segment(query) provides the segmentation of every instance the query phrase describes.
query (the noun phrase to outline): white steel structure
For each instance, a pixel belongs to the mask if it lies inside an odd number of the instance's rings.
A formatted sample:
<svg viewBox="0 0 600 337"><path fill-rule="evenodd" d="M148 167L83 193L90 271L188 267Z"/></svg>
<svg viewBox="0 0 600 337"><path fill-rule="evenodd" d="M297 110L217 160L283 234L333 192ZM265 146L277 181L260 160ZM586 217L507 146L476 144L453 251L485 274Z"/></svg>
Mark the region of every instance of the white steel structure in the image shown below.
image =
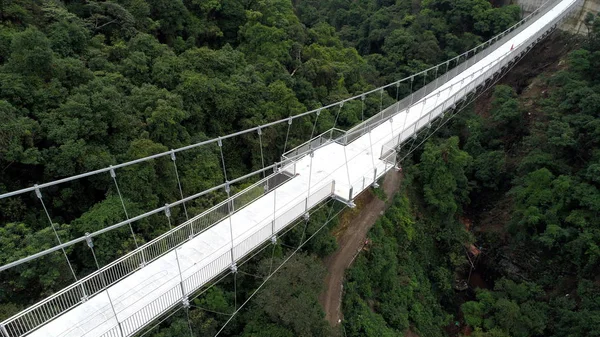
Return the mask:
<svg viewBox="0 0 600 337"><path fill-rule="evenodd" d="M457 109L457 105L465 103L468 95L483 90L513 64L581 4L581 0L550 1L550 2L506 32L457 58L456 67L450 71L448 62L434 68L446 68L444 74L434 79L420 90L382 111L360 125L348 131L333 129L284 154L281 163L274 165L275 173L207 211L193 218L90 275L0 324L0 336L71 337L79 336L102 337L131 336L145 328L173 308L187 304L190 296L223 273L236 270L236 263L266 243L276 242L276 235L315 206L331 197L351 205L355 196L372 185L397 163L399 150L422 130L427 130L435 120L443 120L445 111ZM151 213L164 212L170 224L170 204ZM93 248L92 235L84 239ZM179 204L197 196L191 196L173 204ZM102 172L114 172L112 167ZM39 192L39 188L25 190ZM229 194L229 182L225 186Z"/></svg>

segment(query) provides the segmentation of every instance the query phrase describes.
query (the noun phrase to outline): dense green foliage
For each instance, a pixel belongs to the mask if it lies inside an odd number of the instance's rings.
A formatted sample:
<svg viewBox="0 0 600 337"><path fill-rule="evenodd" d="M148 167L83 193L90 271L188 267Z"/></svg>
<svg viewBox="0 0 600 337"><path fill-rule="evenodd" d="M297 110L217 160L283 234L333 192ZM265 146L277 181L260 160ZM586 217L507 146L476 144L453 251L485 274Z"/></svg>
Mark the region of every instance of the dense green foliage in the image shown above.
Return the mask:
<svg viewBox="0 0 600 337"><path fill-rule="evenodd" d="M32 1L0 0L0 192L8 191L134 159L286 117L409 75L467 50L512 24L519 16L518 6L493 7L485 0L366 1L194 0ZM405 166L404 191L370 232L371 245L348 272L344 300L344 330L347 336L401 336L409 329L422 337L448 335L460 312L476 337L567 336L600 336L600 288L597 283L600 254L600 178L600 156L598 152L600 97L600 20L591 18L585 23L591 30L584 47L569 54L566 67L544 80L547 90L535 105L526 105L511 86L496 86L489 113L475 114L469 108L451 128L461 137L431 139ZM325 323L318 301L325 272L317 258L331 253L337 244L326 229L307 244L306 252L293 257L264 287L223 332L232 336L329 336L337 333ZM213 336L241 299L247 298L272 268L289 256L292 247L315 232L327 217L325 209L312 217L305 232L300 225L240 270L193 301L190 311L183 310L151 333L155 336L189 335L190 323L194 336ZM44 190L44 197L60 237L65 240L111 225L126 218L109 174ZM4 264L57 244L52 231L33 194L0 201L0 264ZM61 252L0 274L0 319L73 281ZM130 217L179 198L174 169L168 157L116 171ZM489 251L488 255L521 267L518 274L506 273L498 263L492 289L480 290L462 306L453 287L456 277L469 269L465 247L476 240ZM225 181L217 146L208 146L178 155L177 162L185 196L195 193ZM262 167L259 138L254 134L224 142L228 179ZM127 227L96 238L96 253L102 266L136 247ZM510 215L502 236L483 231L474 238L459 220L466 209L480 221L489 208L498 208ZM267 164L276 161L282 151L286 125L264 131L262 140ZM134 224L139 243L152 239L169 227L159 214ZM96 268L86 245L72 247L66 252L80 277ZM306 141L315 119L307 118L294 123L288 147ZM336 126L346 128L362 120L361 102L347 104ZM221 190L187 205L193 215L225 198ZM334 125L334 113L321 114L316 133ZM378 111L379 97L367 97L366 117ZM177 208L174 217L183 219L182 209Z"/></svg>
<svg viewBox="0 0 600 337"><path fill-rule="evenodd" d="M383 217L379 219L369 234L372 244L367 254L361 254L349 272L344 300L345 328L348 336L399 336L410 328L420 336L445 336L443 328L452 320L444 307L453 298L452 284L455 270L463 267L466 261L463 245L470 240L468 234L458 220L460 205L467 194L465 170L470 160L468 154L458 148L458 137L453 137L438 144L427 143L417 166L409 166L403 186L414 188L411 199L418 200L417 205L412 205L407 194L399 195ZM415 216L420 207L427 216Z"/></svg>
<svg viewBox="0 0 600 337"><path fill-rule="evenodd" d="M343 48L335 32L326 25L308 29L299 22L289 1L182 1L160 0L80 1L40 1L10 0L0 2L0 160L0 191L4 192L108 166L287 117L370 88L364 76L371 68L353 48ZM58 223L60 238L65 241L125 220L125 215L109 173L42 190L53 222ZM0 249L0 264L6 263L57 244L40 205L33 194L0 200L3 245ZM117 170L117 178L130 217L180 198L173 166L168 157ZM23 305L59 289L73 280L59 254L0 275L0 302ZM215 144L179 154L177 160L184 196L196 193L225 182L219 150ZM231 180L261 167L263 163L257 134L224 141L227 178ZM102 266L136 246L127 228L98 237L95 248ZM277 161L284 145L285 129L265 129L262 139L266 165ZM157 215L133 224L139 243L152 239L169 228L165 218ZM66 251L80 277L96 267L85 244ZM287 148L307 140L313 121L307 118L295 122ZM224 198L225 192L219 191L186 205L190 214L196 214ZM360 120L360 105L350 105L338 124L347 127ZM333 126L333 118L324 114L316 131ZM176 219L183 219L182 208L173 209Z"/></svg>
<svg viewBox="0 0 600 337"><path fill-rule="evenodd" d="M285 0L216 0L212 1L132 0L89 1L77 0L4 0L0 2L0 130L0 192L10 191L127 161L290 116L372 88L376 85L407 75L462 52L514 22L519 14L516 6L493 8L486 0L428 1L293 2ZM44 201L63 242L126 219L115 187L108 173L42 190ZM260 168L263 163L258 135L252 134L224 141L226 172L222 169L219 150L216 144L178 154L177 164L184 195L190 195ZM0 265L55 245L56 239L34 193L0 200L3 245L0 249ZM57 253L0 274L0 312L4 317L73 281L62 255ZM167 157L117 170L117 179L130 217L180 198L173 165ZM101 266L136 247L128 227L97 237L96 252ZM336 125L344 129L375 113L382 104L390 103L392 98L373 95L364 102L347 103ZM285 144L286 125L263 130L264 164L278 160ZM169 228L164 216L156 215L134 223L138 244L148 241ZM97 268L88 249L83 243L65 251L80 278ZM313 126L314 116L294 121L287 149L307 140ZM226 193L218 191L187 204L188 213L194 215L224 199ZM315 134L334 126L334 112L322 113ZM323 252L332 247L332 238L323 237ZM182 208L173 209L175 220L184 220Z"/></svg>
<svg viewBox="0 0 600 337"><path fill-rule="evenodd" d="M576 336L598 336L600 332L600 289L598 282L600 263L600 229L598 225L600 190L598 178L598 131L600 79L597 70L600 65L600 19L592 17L586 22L591 31L581 48L566 56L566 65L554 73L544 75L537 79L539 89L520 97L511 86L501 85L494 87L489 110L476 111L471 106L459 115L458 120L414 156L415 164L405 163L405 194L399 197L370 233L372 244L368 252L360 256L348 275L344 305L345 330L348 336L399 336L410 330L421 336L442 336L460 333L456 325L463 324L463 332L475 337ZM489 275L490 289L477 289L473 297L465 302L451 286L466 270L467 246L475 239L485 253L481 261ZM476 238L469 235L458 221L464 210L474 219ZM444 134L461 134L460 142L454 137L444 140Z"/></svg>
<svg viewBox="0 0 600 337"><path fill-rule="evenodd" d="M381 84L390 82L437 63L453 57L475 46L507 28L519 18L520 12L519 7L514 5L494 8L489 1L473 0L451 1L447 0L401 1L386 0L382 1L341 1L299 0L297 5L299 16L309 27L321 25L326 21L336 29L345 45L356 48L377 71L369 74L369 78Z"/></svg>
<svg viewBox="0 0 600 337"><path fill-rule="evenodd" d="M506 227L509 235L504 242L487 235L483 239L498 250L495 254L502 255L506 249L514 252L509 259L521 269L519 275L511 275L514 281L502 277L496 284L493 291L478 291L476 301L465 303L462 307L468 324L487 332L486 336L595 336L600 335L600 288L596 282L600 265L600 228L597 221L599 214L600 186L597 175L599 159L598 146L600 99L600 79L596 70L600 64L600 46L598 38L600 19L590 16L587 23L591 31L581 49L571 52L567 57L567 67L541 80L545 88L545 96L520 99L510 87L496 87L491 117L469 116L467 122L470 126L467 144L471 145L469 152L476 157L489 157L491 153L501 153L496 162L503 169L496 172L503 178L495 181L486 180L487 165L474 165L474 175L478 185L483 187L475 193L480 196L490 187L506 193L494 199L510 199L508 212L512 215ZM529 99L537 100L536 104L526 110L522 106ZM507 129L513 130L512 134L497 134Z"/></svg>

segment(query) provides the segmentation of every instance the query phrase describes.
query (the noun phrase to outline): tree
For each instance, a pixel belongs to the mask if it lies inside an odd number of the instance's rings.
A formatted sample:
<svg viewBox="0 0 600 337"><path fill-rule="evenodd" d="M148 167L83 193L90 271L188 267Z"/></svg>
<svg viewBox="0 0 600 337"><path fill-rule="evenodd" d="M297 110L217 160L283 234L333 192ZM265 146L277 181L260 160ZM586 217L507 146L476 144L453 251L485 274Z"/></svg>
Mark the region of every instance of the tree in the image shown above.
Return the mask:
<svg viewBox="0 0 600 337"><path fill-rule="evenodd" d="M73 277L62 252L57 252L44 258L35 260L4 272L0 278L0 298L3 303L16 302L22 305L30 304L36 296L47 296L73 282ZM8 263L52 247L57 244L56 238L53 229L48 225L40 230L23 223L9 223L0 228L0 262L3 266ZM71 227L67 225L53 224L57 229L57 236L66 239ZM14 315L16 312L9 313Z"/></svg>
<svg viewBox="0 0 600 337"><path fill-rule="evenodd" d="M260 310L264 312L265 317L269 322L287 327L296 336L329 336L329 327L323 319L323 313L318 303L318 294L321 290L324 273L323 267L311 257L304 255L294 255L270 281L264 289L256 296L254 310ZM260 268L266 272L269 268L270 262L267 258ZM274 265L279 265L277 260Z"/></svg>
<svg viewBox="0 0 600 337"><path fill-rule="evenodd" d="M465 170L472 158L465 152L460 150L458 146L458 137L453 137L436 146L431 142L426 143L423 153L421 156L421 162L418 166L423 184L423 191L426 202L437 210L436 212L443 219L453 216L461 207L460 205L468 200L468 181L465 175Z"/></svg>
<svg viewBox="0 0 600 337"><path fill-rule="evenodd" d="M540 301L543 291L537 284L525 282L518 284L503 277L495 286L494 291L483 290L477 291L477 301L470 301L461 305L467 324L478 329L481 336L511 336L522 337L542 334L546 328L548 311L548 305Z"/></svg>
<svg viewBox="0 0 600 337"><path fill-rule="evenodd" d="M30 76L38 76L41 78L47 79L51 76L52 72L53 54L50 46L50 42L46 36L36 28L28 28L22 32L16 33L13 38L11 45L11 53L8 62L8 67L17 73Z"/></svg>
<svg viewBox="0 0 600 337"><path fill-rule="evenodd" d="M39 138L40 128L39 123L31 118L19 116L16 109L11 104L4 100L0 100L0 118L3 122L0 126L0 162L4 163L2 166L10 165L16 162L26 164L38 164L41 155L38 149L33 143Z"/></svg>

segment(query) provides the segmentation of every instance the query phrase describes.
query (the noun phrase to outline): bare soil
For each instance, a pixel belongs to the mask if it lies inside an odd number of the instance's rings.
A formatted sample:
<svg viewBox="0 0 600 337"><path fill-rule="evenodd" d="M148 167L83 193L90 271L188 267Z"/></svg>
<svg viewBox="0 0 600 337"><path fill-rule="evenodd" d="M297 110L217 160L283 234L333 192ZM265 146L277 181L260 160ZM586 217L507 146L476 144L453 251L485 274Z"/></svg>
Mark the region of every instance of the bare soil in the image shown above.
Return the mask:
<svg viewBox="0 0 600 337"><path fill-rule="evenodd" d="M364 192L355 199L356 208L345 211L341 217L340 225L335 233L338 244L338 249L323 261L327 269L327 273L325 281L326 287L320 296L319 301L323 307L326 315L326 320L333 326L338 325L342 320L341 303L345 270L349 267L356 256L365 247L366 235L369 230L391 202L395 193L399 190L402 174L391 169L386 175L382 187L387 197L387 202L381 200L374 195L370 189Z"/></svg>

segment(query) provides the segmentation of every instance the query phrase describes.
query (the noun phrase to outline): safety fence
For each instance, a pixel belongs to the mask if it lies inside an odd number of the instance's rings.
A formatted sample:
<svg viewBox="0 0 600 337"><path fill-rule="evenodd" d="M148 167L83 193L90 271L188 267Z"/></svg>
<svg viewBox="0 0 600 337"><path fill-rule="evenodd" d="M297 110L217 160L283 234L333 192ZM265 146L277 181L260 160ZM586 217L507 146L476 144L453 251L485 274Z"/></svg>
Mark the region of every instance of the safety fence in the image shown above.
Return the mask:
<svg viewBox="0 0 600 337"><path fill-rule="evenodd" d="M405 141L414 136L423 128L430 125L433 120L443 115L444 111L451 109L468 94L474 91L483 84L487 80L492 78L498 73L512 64L553 29L557 27L559 23L568 18L571 12L577 9L578 4L583 2L580 0L574 2L568 10L548 23L525 41L512 50L506 53L499 58L500 61L479 69L466 78L469 81L465 84L464 78L459 85L447 87L429 99L431 100L435 99L435 106L431 109L421 109L421 111L427 110L427 113L423 115L416 121L403 128L399 135L386 143L382 146L380 155L381 159L387 156ZM546 7L543 14L553 8L551 7ZM446 98L440 104L439 100L440 96ZM421 104L424 106L428 103L424 99Z"/></svg>
<svg viewBox="0 0 600 337"><path fill-rule="evenodd" d="M347 131L332 129L287 153L280 168L287 172L286 167L294 166L293 173L285 175L277 173L264 179L199 215L191 219L64 289L1 323L0 332L4 337L13 337L25 335L65 312L80 304L153 261L161 257L247 205L291 178L295 173L295 159L315 149L334 142L346 145L373 129L399 112L405 110L443 85L451 79L488 55L499 45L503 44L534 22L533 17L541 15L552 9L558 1L549 1L541 8L535 11L521 22L486 43L479 47L456 58L457 66L449 70L409 96L385 109L358 126ZM400 132L398 136L383 145L380 156L387 159L385 168L371 174L367 173L350 185L349 201L355 196L352 190L361 191L373 183L394 164L387 165L394 149L456 104L468 94L511 63L569 15L583 0L577 0L566 12L547 24L533 36L510 52L489 68L483 68L470 76L468 83L455 92L448 88L448 96L443 101ZM304 201L304 207L298 204L291 208L290 214L283 214L249 237L247 242L234 251L234 255L240 257L249 249L265 242L268 238L266 226L272 226L271 233L275 233L290 223L285 216L292 217L312 207L322 196L311 194ZM122 329L126 336L139 330L141 322L147 322L147 317L155 317L177 303L172 301L175 292L168 291L145 309L126 318L118 329ZM200 271L187 279L183 287L187 293L192 292L212 277L207 271L203 275ZM224 257L219 257L211 268L219 274L229 266L224 264ZM120 331L116 335L113 327L102 336L120 336ZM325 198L333 193L333 182L330 191ZM449 67L452 59L445 64Z"/></svg>
<svg viewBox="0 0 600 337"><path fill-rule="evenodd" d="M426 70L422 82L426 82L428 72L434 73L432 80L413 93L407 96L398 102L377 113L362 123L355 126L347 131L345 137L345 144L352 142L382 123L386 120L399 112L404 110L433 92L448 82L448 81L486 57L500 46L516 36L536 21L537 17L543 16L546 12L554 7L561 0L551 0L544 3L525 18L501 33L480 45L442 64ZM407 81L414 82L416 77L412 75ZM415 84L411 83L411 89ZM454 68L449 68L454 64ZM399 81L396 86L400 85Z"/></svg>
<svg viewBox="0 0 600 337"><path fill-rule="evenodd" d="M301 217L314 207L332 195L335 187L335 182L331 181L316 189L304 198L295 201L276 210L275 217L266 218L242 235L247 237L234 245L231 251L227 250L214 259L210 257L205 259L212 260L210 263L200 268L182 281L183 287L177 282L168 290L134 313L120 321L100 336L104 337L120 336L121 329L124 336L130 336L144 328L147 324L171 309L187 300L188 296L192 295L206 285L210 280L214 279L224 272L230 271L232 266L231 255L233 251L234 263L249 255L267 242L271 242L273 236ZM199 261L200 266L204 261Z"/></svg>
<svg viewBox="0 0 600 337"><path fill-rule="evenodd" d="M282 161L291 161L316 149L331 142L336 142L343 145L349 144L377 127L398 113L407 109L441 87L453 78L486 57L502 45L520 33L534 22L537 17L542 16L561 0L551 0L544 3L525 18L501 33L480 45L454 58L426 70L422 73L412 76L403 80L413 82L420 74L423 78L423 86L419 89L393 104L382 110L368 119L346 131L336 128L330 129L287 152L282 155ZM426 82L428 72L435 74L430 82ZM399 81L394 85L399 86L403 82ZM379 91L385 90L382 86ZM415 84L411 83L411 89ZM453 63L453 68L449 69ZM365 99L364 94L361 99Z"/></svg>
<svg viewBox="0 0 600 337"><path fill-rule="evenodd" d="M275 173L270 176L261 180L204 212L194 217L91 274L21 312L1 323L0 330L6 337L21 336L26 334L54 318L84 302L113 284L119 281L201 233L222 220L240 210L269 191L288 181L292 176L279 173Z"/></svg>

